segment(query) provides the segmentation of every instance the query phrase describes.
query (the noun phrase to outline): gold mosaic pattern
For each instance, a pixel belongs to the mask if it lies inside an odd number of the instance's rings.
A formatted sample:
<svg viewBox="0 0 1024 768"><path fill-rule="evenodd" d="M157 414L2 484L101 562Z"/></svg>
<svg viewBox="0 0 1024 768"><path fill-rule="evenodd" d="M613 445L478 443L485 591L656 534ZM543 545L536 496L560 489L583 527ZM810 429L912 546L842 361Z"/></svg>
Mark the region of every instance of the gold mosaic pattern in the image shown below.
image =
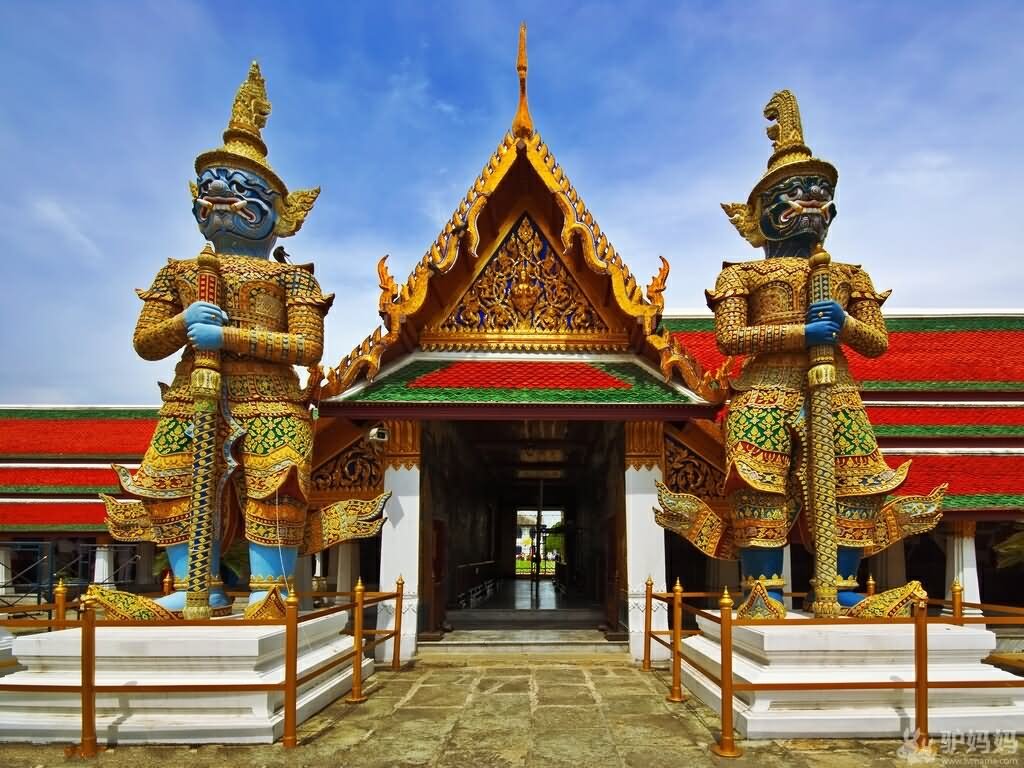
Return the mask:
<svg viewBox="0 0 1024 768"><path fill-rule="evenodd" d="M481 273L471 285L448 318L440 326L440 330L457 333L468 332L531 331L542 333L572 333L606 331L607 327L531 218L525 214L517 223Z"/></svg>

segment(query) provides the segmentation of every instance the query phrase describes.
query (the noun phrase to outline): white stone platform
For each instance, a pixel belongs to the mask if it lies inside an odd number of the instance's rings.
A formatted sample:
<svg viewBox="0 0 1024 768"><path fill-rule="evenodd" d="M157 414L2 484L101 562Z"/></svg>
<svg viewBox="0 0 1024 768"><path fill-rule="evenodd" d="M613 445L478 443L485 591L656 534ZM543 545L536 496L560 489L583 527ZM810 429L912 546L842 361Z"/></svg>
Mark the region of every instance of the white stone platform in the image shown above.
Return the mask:
<svg viewBox="0 0 1024 768"><path fill-rule="evenodd" d="M15 671L18 667L17 663L13 656L13 646L14 636L6 629L0 627L0 677Z"/></svg>
<svg viewBox="0 0 1024 768"><path fill-rule="evenodd" d="M284 627L268 626L233 627L230 617L209 627L99 627L96 631L96 685L112 685L276 683L284 679ZM283 734L283 691L265 692L177 693L98 693L96 697L96 730L99 743L133 744L272 743ZM77 742L80 737L80 696L76 693L41 693L0 691L0 742ZM3 677L3 684L78 684L80 680L80 629L74 629L16 637L13 652L24 669ZM352 648L353 638L342 634L346 617L334 613L299 624L297 673L300 677ZM297 720L299 724L351 690L351 661L324 672L298 689ZM363 659L363 681L373 673L373 659Z"/></svg>
<svg viewBox="0 0 1024 768"><path fill-rule="evenodd" d="M733 627L733 672L736 683L914 681L913 624L852 626L765 627L747 626ZM790 738L876 738L899 737L914 730L914 689L735 692L734 719L737 732L749 739ZM946 731L1024 731L1024 688L991 688L987 689L929 689L929 729L934 735ZM996 646L996 635L980 626L928 625L929 681L1020 680L1016 676L981 662ZM720 672L720 625L698 615L698 624L703 633L683 640L682 680L685 687L704 703L720 714L721 688L688 662L694 662L717 676ZM809 618L802 614L789 613L788 618Z"/></svg>

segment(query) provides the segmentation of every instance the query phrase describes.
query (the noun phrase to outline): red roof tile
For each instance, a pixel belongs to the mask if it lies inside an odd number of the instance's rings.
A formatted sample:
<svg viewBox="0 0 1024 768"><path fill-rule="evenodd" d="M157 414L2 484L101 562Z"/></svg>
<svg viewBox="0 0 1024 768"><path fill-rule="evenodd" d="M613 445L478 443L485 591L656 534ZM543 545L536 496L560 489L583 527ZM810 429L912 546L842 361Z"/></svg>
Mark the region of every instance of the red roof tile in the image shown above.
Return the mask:
<svg viewBox="0 0 1024 768"><path fill-rule="evenodd" d="M563 389L582 390L605 389L631 389L632 385L586 362L559 361L555 362L508 360L468 360L459 361L411 380L406 386L410 388L431 388L436 387L470 389Z"/></svg>

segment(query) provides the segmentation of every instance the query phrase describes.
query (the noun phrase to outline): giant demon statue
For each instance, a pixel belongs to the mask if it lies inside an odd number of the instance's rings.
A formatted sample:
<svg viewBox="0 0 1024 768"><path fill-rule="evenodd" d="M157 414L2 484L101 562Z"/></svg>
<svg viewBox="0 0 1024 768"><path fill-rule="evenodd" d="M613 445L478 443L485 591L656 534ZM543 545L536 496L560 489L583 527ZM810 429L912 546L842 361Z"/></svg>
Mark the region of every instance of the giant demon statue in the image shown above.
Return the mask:
<svg viewBox="0 0 1024 768"><path fill-rule="evenodd" d="M108 590L93 591L108 613L139 618L199 618L231 611L220 578L220 552L240 533L247 539L251 590L247 615L278 616L300 552L316 551L337 541L377 533L382 520L371 520L383 505L383 497L307 514L313 439L310 398L321 380L317 366L323 350L324 319L334 296L322 292L309 265L295 265L269 257L277 238L296 234L313 206L320 189L290 191L268 163L261 134L271 110L258 64L254 62L234 101L223 146L197 156L192 212L208 244L197 259L171 260L157 274L150 289L138 292L144 303L134 334L135 351L146 360L159 360L184 349L172 385L164 388L158 426L137 472L114 466L124 491L139 501L120 502L107 497L108 527L118 540L151 540L165 547L179 590L155 601ZM311 366L311 387L302 390L294 365Z"/></svg>
<svg viewBox="0 0 1024 768"><path fill-rule="evenodd" d="M844 348L871 358L885 353L889 338L880 309L889 293L876 291L867 273L858 266L832 262L822 246L836 214L834 196L838 173L831 164L815 157L805 144L797 102L789 91L776 92L764 110L774 150L766 171L744 203L722 205L733 224L751 245L764 248L766 259L725 265L706 300L714 313L717 344L724 355L745 355L745 366L731 385L732 394L725 425L727 520L697 497L660 488L659 523L678 532L715 557L739 557L750 593L739 611L746 616L782 616L783 549L794 525L815 557L813 610L817 616L902 611L917 583L863 600L856 577L860 560L911 534L929 530L937 523L945 485L924 497L885 498L905 481L910 461L893 470L884 460L847 365Z"/></svg>

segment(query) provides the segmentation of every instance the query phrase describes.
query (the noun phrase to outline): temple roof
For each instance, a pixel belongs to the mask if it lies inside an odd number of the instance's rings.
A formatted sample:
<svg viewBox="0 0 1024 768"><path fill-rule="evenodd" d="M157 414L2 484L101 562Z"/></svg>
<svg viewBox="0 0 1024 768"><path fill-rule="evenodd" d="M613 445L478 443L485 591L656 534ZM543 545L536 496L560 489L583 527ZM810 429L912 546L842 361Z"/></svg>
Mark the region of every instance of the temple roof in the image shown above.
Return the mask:
<svg viewBox="0 0 1024 768"><path fill-rule="evenodd" d="M156 425L158 408L154 407L80 406L0 406L0 531L105 531L105 507L96 494L103 493L118 495L121 491L110 463L116 461L134 468L145 452Z"/></svg>
<svg viewBox="0 0 1024 768"><path fill-rule="evenodd" d="M326 404L347 402L346 392L363 382L370 382L401 358L418 351L475 351L481 359L494 352L513 351L542 357L548 353L589 353L596 362L602 355L627 353L660 371L664 379L685 385L694 401L715 402L716 386L659 328L669 267L666 260L644 289L618 254L534 126L525 99L526 65L525 30L521 31L519 62L520 99L512 129L506 134L439 235L401 286L391 276L384 257L379 263L381 324L336 367L328 370L322 395Z"/></svg>
<svg viewBox="0 0 1024 768"><path fill-rule="evenodd" d="M554 408L562 419L568 415L563 410L587 406L592 415L592 408L611 409L634 418L681 418L688 414L709 416L708 405L687 389L674 382L666 382L660 373L635 356L626 354L600 356L509 353L492 353L485 358L473 353L432 353L416 352L404 358L373 381L353 387L335 401L346 404L345 413L353 417L389 418L395 408L403 406L431 406L431 416L438 416L437 407L446 407L446 417L456 417L462 410L476 418L480 408L512 408L516 418L554 416Z"/></svg>
<svg viewBox="0 0 1024 768"><path fill-rule="evenodd" d="M887 315L886 321L889 332L889 350L879 358L870 359L854 354L848 355L851 372L869 399L883 397L885 393L1024 393L1024 314L950 314L938 312L911 316ZM706 368L715 368L725 361L714 340L713 319L709 316L665 316L662 326Z"/></svg>

